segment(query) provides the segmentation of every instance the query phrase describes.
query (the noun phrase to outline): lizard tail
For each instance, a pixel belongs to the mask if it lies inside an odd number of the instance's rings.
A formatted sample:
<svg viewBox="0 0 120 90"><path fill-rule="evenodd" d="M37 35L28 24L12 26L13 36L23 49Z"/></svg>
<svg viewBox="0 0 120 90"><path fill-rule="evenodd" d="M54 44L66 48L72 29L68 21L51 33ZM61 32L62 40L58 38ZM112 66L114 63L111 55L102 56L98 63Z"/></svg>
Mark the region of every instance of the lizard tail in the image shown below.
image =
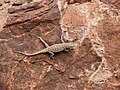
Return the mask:
<svg viewBox="0 0 120 90"><path fill-rule="evenodd" d="M46 53L43 51L39 51L34 53L28 54L30 53L25 53L20 51L16 51L14 52L18 53L28 56L34 56L42 53Z"/></svg>

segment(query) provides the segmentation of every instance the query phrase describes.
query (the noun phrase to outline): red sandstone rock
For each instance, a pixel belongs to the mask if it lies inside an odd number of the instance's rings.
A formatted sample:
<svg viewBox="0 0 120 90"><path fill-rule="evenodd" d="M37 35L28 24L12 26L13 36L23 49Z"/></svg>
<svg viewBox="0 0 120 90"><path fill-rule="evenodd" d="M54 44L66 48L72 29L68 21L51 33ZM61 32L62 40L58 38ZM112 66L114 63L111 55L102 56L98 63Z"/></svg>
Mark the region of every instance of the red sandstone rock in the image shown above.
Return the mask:
<svg viewBox="0 0 120 90"><path fill-rule="evenodd" d="M36 2L28 3L22 6L10 7L3 9L0 13L3 18L0 21L0 90L119 90L120 84L120 60L119 58L120 54L120 15L118 10L104 3L100 2L87 2L82 4L78 3L70 3L63 0L47 1L49 0L43 0ZM63 51L55 54L54 59L50 59L49 54L41 54L34 56L28 57L22 60L21 60L24 56L20 54L13 52L15 51L19 51L31 53L35 52L44 48L44 46L37 37L40 36L50 45L57 44L55 43L60 43L60 36L62 32L65 32L64 37L64 41L69 42L74 41L76 45L75 49L70 51L70 53ZM74 1L78 2L77 0ZM86 1L88 0L81 0Z"/></svg>

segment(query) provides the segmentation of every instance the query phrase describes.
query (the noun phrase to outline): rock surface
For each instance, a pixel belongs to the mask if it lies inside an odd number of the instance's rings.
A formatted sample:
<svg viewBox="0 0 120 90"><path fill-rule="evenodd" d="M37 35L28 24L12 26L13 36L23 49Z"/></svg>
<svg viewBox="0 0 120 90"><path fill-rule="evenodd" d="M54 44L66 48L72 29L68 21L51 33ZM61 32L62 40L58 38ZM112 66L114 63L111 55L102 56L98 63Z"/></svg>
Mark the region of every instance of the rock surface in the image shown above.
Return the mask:
<svg viewBox="0 0 120 90"><path fill-rule="evenodd" d="M10 0L2 3L3 4L0 8L0 53L0 90L119 90L120 88L120 57L119 59L120 53L120 14L119 10L112 6L106 3L102 2L98 0L92 0L92 2L89 0L40 0L36 2L35 0L29 4L25 2L29 0L17 0L20 1L25 1L20 3L22 5L14 6ZM74 42L77 46L72 50L70 50L70 53L63 51L55 54L54 59L50 59L49 54L41 54L34 56L24 58L24 55L19 54L14 51L18 51L30 53L36 52L45 48L43 44L39 40L38 36L42 37L50 46L57 43L61 43L60 38L63 31L64 33L64 38L65 42Z"/></svg>

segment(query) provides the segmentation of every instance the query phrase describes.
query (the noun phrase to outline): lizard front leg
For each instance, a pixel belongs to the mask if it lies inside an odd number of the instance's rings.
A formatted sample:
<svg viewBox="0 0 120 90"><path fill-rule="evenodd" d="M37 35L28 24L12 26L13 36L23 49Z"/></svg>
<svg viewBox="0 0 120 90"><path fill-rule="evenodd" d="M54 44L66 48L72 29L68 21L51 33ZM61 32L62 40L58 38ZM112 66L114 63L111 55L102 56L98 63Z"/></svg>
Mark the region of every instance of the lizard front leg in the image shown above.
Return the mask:
<svg viewBox="0 0 120 90"><path fill-rule="evenodd" d="M63 50L69 53L71 52L67 49Z"/></svg>
<svg viewBox="0 0 120 90"><path fill-rule="evenodd" d="M65 42L63 38L64 31L62 31L61 38L60 38L62 43L66 43ZM65 49L66 52L70 53L68 49Z"/></svg>
<svg viewBox="0 0 120 90"><path fill-rule="evenodd" d="M61 38L60 38L62 43L66 43L65 42L63 39L63 34L62 32Z"/></svg>

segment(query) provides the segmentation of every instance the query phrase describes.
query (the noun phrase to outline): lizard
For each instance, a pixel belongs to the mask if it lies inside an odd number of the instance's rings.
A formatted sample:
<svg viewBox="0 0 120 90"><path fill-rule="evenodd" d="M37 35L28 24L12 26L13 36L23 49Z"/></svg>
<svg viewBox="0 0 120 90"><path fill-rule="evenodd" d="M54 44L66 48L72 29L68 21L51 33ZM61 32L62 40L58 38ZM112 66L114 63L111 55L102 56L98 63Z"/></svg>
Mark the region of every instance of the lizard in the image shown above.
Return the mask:
<svg viewBox="0 0 120 90"><path fill-rule="evenodd" d="M44 53L50 53L51 54L50 57L53 57L54 55L54 53L59 52L65 50L69 48L70 49L72 49L75 45L73 42L67 43L64 42L63 37L61 34L61 42L63 43L55 44L50 46L40 37L38 37L45 46L46 48L43 49L34 53L29 54L31 53L26 53L19 51L15 51L18 53L22 54L26 56L32 56Z"/></svg>

